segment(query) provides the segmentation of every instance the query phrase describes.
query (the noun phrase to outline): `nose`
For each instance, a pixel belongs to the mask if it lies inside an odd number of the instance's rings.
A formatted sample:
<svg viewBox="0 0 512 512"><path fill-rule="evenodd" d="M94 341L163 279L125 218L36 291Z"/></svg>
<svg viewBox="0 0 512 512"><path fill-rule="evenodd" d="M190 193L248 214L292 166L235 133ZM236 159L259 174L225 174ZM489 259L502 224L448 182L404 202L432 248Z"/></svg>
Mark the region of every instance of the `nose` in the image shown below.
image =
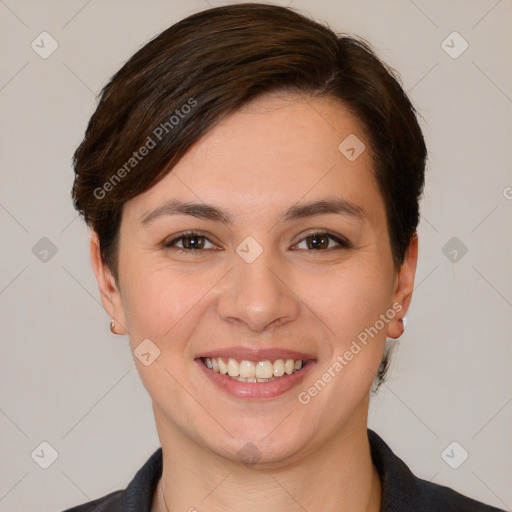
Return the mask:
<svg viewBox="0 0 512 512"><path fill-rule="evenodd" d="M264 251L253 263L248 263L239 257L235 262L235 266L228 274L218 301L217 311L222 320L232 323L242 325L254 332L260 332L270 327L274 327L293 321L298 317L300 310L300 300L294 293L284 268L284 264L278 265L264 254L268 251Z"/></svg>

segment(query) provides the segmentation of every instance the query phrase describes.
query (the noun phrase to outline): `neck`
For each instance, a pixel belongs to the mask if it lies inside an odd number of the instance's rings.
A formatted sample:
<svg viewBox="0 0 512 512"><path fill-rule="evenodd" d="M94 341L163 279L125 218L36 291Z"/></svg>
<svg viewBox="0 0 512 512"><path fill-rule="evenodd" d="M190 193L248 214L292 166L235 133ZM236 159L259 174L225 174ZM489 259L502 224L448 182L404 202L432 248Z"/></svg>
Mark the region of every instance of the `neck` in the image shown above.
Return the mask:
<svg viewBox="0 0 512 512"><path fill-rule="evenodd" d="M366 415L362 426L360 421L346 427L330 442L304 456L301 460L269 467L264 465L248 467L221 457L186 437L169 424L161 411L154 411L163 452L163 472L154 500L154 512L173 512L179 510L193 511L205 508L212 512L224 512L236 510L251 512L266 510L291 512L309 510L318 510L320 503L322 512L333 512L341 510L345 512L376 512L380 511L381 493L380 479L372 462L366 428ZM162 483L165 490L165 505L163 500Z"/></svg>

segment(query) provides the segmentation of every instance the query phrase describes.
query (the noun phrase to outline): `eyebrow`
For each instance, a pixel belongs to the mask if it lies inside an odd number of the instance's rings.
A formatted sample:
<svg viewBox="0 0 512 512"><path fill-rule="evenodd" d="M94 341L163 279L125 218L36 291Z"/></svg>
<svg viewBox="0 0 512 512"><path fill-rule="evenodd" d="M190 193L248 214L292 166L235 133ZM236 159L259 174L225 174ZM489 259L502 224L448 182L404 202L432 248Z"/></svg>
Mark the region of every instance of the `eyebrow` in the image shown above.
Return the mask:
<svg viewBox="0 0 512 512"><path fill-rule="evenodd" d="M232 224L232 216L226 211L205 203L185 202L175 199L171 199L161 206L144 214L141 218L141 223L146 226L156 219L163 216L174 215L187 215L202 219L220 222L224 224ZM366 217L366 213L364 209L352 202L339 198L329 198L302 204L297 204L292 206L279 218L279 222L289 221L314 216L330 214L337 214L353 216L362 220Z"/></svg>

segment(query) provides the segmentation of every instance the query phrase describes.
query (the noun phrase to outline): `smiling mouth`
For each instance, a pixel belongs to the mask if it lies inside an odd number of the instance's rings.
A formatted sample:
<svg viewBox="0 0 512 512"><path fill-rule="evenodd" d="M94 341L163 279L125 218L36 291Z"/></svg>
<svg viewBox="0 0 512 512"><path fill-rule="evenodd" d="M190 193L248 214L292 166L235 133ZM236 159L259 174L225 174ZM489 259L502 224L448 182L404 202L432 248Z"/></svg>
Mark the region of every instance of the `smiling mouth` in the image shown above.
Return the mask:
<svg viewBox="0 0 512 512"><path fill-rule="evenodd" d="M202 357L201 360L206 367L214 372L219 373L234 380L244 382L269 382L280 379L301 371L307 365L307 360L297 359L277 359L272 361L268 359L260 361L238 360L231 358L227 359L218 357L216 358Z"/></svg>

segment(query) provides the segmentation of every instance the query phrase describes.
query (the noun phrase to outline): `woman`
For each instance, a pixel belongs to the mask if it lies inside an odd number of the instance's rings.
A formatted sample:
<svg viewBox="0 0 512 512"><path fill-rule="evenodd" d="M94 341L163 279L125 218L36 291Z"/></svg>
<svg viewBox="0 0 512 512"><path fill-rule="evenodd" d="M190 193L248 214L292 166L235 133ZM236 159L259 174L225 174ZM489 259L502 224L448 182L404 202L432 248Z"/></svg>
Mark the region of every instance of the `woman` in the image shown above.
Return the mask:
<svg viewBox="0 0 512 512"><path fill-rule="evenodd" d="M497 510L448 489L416 478L377 434L367 429L369 393L384 378L390 354L385 340L400 338L412 294L417 258L418 202L423 189L426 148L413 108L394 75L363 42L347 36L337 37L331 30L285 8L254 3L206 10L170 27L136 53L108 83L75 156L74 204L91 228L91 261L113 334L127 334L143 384L151 396L161 448L151 456L126 489L69 510L77 511L232 511L247 510L396 511Z"/></svg>

